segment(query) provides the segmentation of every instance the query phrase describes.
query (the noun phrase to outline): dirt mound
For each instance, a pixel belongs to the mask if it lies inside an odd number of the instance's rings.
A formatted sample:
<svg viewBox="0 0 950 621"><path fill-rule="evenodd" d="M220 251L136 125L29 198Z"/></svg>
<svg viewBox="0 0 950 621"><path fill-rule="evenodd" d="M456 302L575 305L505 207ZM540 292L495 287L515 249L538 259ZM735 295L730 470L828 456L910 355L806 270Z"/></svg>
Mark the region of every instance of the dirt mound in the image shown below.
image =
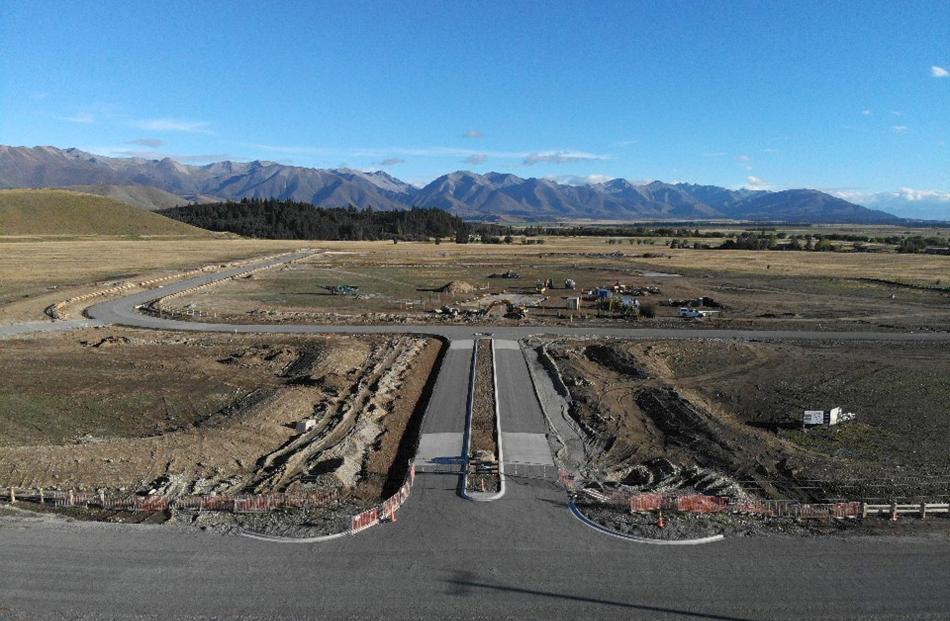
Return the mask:
<svg viewBox="0 0 950 621"><path fill-rule="evenodd" d="M587 359L600 365L636 379L646 379L649 375L641 367L634 356L620 348L613 345L604 345L599 344L586 347L583 353Z"/></svg>
<svg viewBox="0 0 950 621"><path fill-rule="evenodd" d="M440 288L439 291L444 293L455 294L465 294L475 292L475 287L471 284L465 281L452 281Z"/></svg>
<svg viewBox="0 0 950 621"><path fill-rule="evenodd" d="M85 346L89 346L96 349L118 345L132 343L128 337L111 335L103 338L97 342L91 344L87 341L81 341L81 345Z"/></svg>
<svg viewBox="0 0 950 621"><path fill-rule="evenodd" d="M597 478L647 489L707 490L719 494L742 495L745 487L767 497L792 498L805 493L805 500L813 500L797 478L804 454L780 440L762 433L722 413L709 402L689 389L679 389L668 368L645 348L609 341L576 348L569 345L555 346L553 355L570 393L569 414L587 440L587 462Z"/></svg>
<svg viewBox="0 0 950 621"><path fill-rule="evenodd" d="M222 364L239 366L243 368L267 368L279 373L283 369L286 376L286 369L295 366L295 361L299 361L305 354L295 347L278 347L267 345L254 345L231 353L227 356L217 361Z"/></svg>

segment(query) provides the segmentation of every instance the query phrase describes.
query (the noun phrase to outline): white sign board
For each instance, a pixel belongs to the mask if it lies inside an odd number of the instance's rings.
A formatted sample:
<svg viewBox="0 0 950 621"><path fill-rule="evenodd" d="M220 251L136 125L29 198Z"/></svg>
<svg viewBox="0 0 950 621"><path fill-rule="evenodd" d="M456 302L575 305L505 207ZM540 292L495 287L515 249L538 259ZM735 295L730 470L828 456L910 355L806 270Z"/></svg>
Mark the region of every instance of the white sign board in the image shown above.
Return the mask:
<svg viewBox="0 0 950 621"><path fill-rule="evenodd" d="M823 424L824 420L824 414L825 414L823 410L816 411L804 411L803 424L808 425L819 425Z"/></svg>
<svg viewBox="0 0 950 621"><path fill-rule="evenodd" d="M839 422L839 418L841 414L841 407L835 407L829 411L829 415L828 424L833 426Z"/></svg>

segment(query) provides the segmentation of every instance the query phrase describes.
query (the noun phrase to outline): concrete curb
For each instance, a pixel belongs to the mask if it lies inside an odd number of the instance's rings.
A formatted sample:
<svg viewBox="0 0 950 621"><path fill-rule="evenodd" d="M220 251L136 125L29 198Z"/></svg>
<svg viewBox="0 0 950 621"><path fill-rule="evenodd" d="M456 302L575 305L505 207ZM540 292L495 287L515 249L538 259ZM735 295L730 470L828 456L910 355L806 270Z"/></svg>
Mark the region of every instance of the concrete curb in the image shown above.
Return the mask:
<svg viewBox="0 0 950 621"><path fill-rule="evenodd" d="M504 470L504 463L497 382L497 370L494 343L494 339L490 339L492 356L494 401L495 407L499 481L499 491L495 493L469 492L467 488L468 469L467 462L470 451L472 416L473 412L475 373L479 339L475 339L473 346L473 361L471 369L470 394L468 406L465 440L464 444L466 460L466 466L462 481L461 494L467 500L478 502L489 502L497 500L504 496L506 489Z"/></svg>
<svg viewBox="0 0 950 621"><path fill-rule="evenodd" d="M354 535L351 531L345 531L338 533L323 536L299 538L270 535L255 533L241 529L239 533L240 536L256 540L274 543L307 544L316 543L320 543Z"/></svg>
<svg viewBox="0 0 950 621"><path fill-rule="evenodd" d="M526 364L534 393L536 399L544 417L549 431L553 433L561 447L566 447L566 442L553 422L544 404L538 385L534 370L528 357L525 347L519 341L519 347ZM552 456L557 457L556 453Z"/></svg>
<svg viewBox="0 0 950 621"><path fill-rule="evenodd" d="M573 501L569 505L569 510L574 517L590 528L608 536L636 543L655 545L680 546L700 545L724 540L724 535L715 535L703 538L676 540L662 540L632 536L609 529L587 518L579 509Z"/></svg>

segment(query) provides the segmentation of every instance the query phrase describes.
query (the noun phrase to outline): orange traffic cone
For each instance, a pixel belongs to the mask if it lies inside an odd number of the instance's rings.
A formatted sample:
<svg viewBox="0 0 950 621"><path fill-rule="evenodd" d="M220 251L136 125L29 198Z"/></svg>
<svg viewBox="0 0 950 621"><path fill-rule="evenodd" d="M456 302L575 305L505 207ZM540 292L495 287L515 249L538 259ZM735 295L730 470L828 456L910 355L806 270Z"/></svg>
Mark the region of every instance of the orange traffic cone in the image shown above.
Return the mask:
<svg viewBox="0 0 950 621"><path fill-rule="evenodd" d="M657 523L658 528L662 529L666 527L666 522L663 516L662 511L660 511Z"/></svg>

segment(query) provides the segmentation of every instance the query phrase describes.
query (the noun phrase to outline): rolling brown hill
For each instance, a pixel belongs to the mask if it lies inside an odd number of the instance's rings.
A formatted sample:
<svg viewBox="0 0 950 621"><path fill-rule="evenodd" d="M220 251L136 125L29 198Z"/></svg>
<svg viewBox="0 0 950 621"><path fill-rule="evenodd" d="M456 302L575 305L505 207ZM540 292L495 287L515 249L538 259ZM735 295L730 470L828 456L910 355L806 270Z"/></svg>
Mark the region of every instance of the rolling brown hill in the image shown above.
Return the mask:
<svg viewBox="0 0 950 621"><path fill-rule="evenodd" d="M91 194L61 190L32 189L26 190L0 190L0 236L58 236L62 237L95 235L116 236L170 237L214 237L212 233L109 198Z"/></svg>

